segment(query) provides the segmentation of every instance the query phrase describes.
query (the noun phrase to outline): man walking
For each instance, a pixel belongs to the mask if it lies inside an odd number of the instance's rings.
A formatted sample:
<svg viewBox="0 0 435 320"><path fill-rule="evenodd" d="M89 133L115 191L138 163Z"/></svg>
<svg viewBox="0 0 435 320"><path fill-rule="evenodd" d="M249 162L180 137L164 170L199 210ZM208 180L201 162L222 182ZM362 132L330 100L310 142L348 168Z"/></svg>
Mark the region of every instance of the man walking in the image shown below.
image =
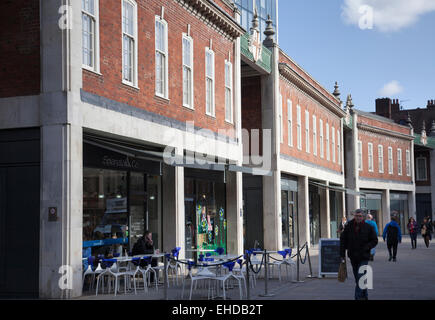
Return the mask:
<svg viewBox="0 0 435 320"><path fill-rule="evenodd" d="M378 242L377 236L373 227L364 222L365 212L358 208L354 213L354 219L347 224L340 237L340 255L343 263L345 260L345 254L347 249L348 256L351 261L356 284L355 291L355 300L368 300L368 293L367 289L361 289L359 285L359 281L363 273L359 273L360 266L367 266L370 258L370 250L376 246Z"/></svg>
<svg viewBox="0 0 435 320"><path fill-rule="evenodd" d="M389 261L393 260L393 262L396 262L396 259L398 243L401 243L402 238L401 235L401 230L399 224L397 223L398 217L397 218L397 213L393 212L391 215L391 222L386 225L383 232L383 235L384 243L386 239L387 241L387 245L389 253Z"/></svg>
<svg viewBox="0 0 435 320"><path fill-rule="evenodd" d="M367 214L367 218L365 222L373 227L375 231L376 235L377 237L378 235L378 228L376 223L373 219L373 216L371 214ZM374 261L374 257L376 253L376 248L372 248L370 254L370 261Z"/></svg>

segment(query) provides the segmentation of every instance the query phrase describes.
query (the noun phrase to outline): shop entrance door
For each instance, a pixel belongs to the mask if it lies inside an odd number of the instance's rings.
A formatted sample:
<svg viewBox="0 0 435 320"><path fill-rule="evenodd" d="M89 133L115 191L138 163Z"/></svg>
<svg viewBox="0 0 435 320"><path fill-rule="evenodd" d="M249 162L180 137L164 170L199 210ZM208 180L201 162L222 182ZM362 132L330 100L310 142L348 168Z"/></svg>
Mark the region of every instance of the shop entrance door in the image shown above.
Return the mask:
<svg viewBox="0 0 435 320"><path fill-rule="evenodd" d="M319 191L318 187L310 186L309 189L309 207L310 229L310 236L311 244L314 245L318 243L320 238L320 228L321 224L320 215L320 198Z"/></svg>
<svg viewBox="0 0 435 320"><path fill-rule="evenodd" d="M298 224L297 219L296 193L291 191L283 190L281 195L282 207L282 243L283 247L288 248L293 248L296 246L297 238L296 240L297 232L297 228Z"/></svg>

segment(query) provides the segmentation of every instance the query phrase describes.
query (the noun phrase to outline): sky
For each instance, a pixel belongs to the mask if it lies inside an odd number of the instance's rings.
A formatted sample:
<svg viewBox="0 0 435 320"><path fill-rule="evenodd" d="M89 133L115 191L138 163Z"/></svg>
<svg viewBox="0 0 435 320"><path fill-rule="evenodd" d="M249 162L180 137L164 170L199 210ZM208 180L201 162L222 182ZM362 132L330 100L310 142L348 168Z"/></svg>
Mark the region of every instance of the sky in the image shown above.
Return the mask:
<svg viewBox="0 0 435 320"><path fill-rule="evenodd" d="M435 100L435 0L279 0L279 45L290 57L331 93L334 89L335 80L340 86L341 100L346 101L347 95L351 94L355 108L370 112L375 111L375 99L384 97L400 100L404 109L425 108L428 100Z"/></svg>

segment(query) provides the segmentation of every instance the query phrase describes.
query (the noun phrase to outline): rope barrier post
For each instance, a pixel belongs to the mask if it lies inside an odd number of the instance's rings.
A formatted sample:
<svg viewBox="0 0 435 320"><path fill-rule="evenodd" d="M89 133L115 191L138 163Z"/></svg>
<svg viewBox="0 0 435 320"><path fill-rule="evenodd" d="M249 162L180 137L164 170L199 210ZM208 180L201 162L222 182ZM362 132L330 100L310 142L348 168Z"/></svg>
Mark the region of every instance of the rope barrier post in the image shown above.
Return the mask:
<svg viewBox="0 0 435 320"><path fill-rule="evenodd" d="M297 282L300 282L300 248L298 243L297 252Z"/></svg>
<svg viewBox="0 0 435 320"><path fill-rule="evenodd" d="M248 253L246 253L246 273L247 279L246 283L247 285L247 300L250 300L250 275L249 271L250 267L250 254Z"/></svg>
<svg viewBox="0 0 435 320"><path fill-rule="evenodd" d="M268 291L268 278L269 274L268 269L269 259L269 255L265 249L264 252L264 259L263 259L265 262L265 294L259 296L264 297L272 297L275 295L273 294L269 294Z"/></svg>
<svg viewBox="0 0 435 320"><path fill-rule="evenodd" d="M306 249L306 253L308 256L309 267L310 271L310 276L309 274L308 278L313 278L312 272L312 268L311 263L309 251L308 245L307 243Z"/></svg>
<svg viewBox="0 0 435 320"><path fill-rule="evenodd" d="M166 269L167 271L168 263L168 259L165 253L164 260L164 268L163 272L164 274L164 300L168 300L168 279Z"/></svg>

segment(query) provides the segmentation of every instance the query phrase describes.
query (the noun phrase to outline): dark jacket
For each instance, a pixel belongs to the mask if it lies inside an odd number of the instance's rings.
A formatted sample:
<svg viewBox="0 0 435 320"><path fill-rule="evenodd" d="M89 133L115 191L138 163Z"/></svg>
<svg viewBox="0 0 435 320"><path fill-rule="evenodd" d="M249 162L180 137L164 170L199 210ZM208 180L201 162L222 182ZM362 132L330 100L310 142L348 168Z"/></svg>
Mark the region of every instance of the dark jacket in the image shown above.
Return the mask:
<svg viewBox="0 0 435 320"><path fill-rule="evenodd" d="M370 257L370 250L376 246L378 242L378 239L373 227L363 221L360 225L360 230L356 233L354 219L346 224L344 230L341 234L340 239L340 255L343 259L345 256L345 251L348 250L348 257L354 262L368 261Z"/></svg>
<svg viewBox="0 0 435 320"><path fill-rule="evenodd" d="M400 243L402 239L401 233L401 229L399 225L396 221L390 221L385 227L383 233L383 237L384 241L387 240L387 243L393 243L398 242Z"/></svg>
<svg viewBox="0 0 435 320"><path fill-rule="evenodd" d="M426 226L426 234L427 236L431 236L432 232L433 232L432 223L430 220L429 222L423 223L421 225L421 231L423 228L423 226Z"/></svg>
<svg viewBox="0 0 435 320"><path fill-rule="evenodd" d="M134 256L136 255L147 254L154 254L154 246L146 240L144 236L138 239L138 240L133 247L132 251L132 255Z"/></svg>

